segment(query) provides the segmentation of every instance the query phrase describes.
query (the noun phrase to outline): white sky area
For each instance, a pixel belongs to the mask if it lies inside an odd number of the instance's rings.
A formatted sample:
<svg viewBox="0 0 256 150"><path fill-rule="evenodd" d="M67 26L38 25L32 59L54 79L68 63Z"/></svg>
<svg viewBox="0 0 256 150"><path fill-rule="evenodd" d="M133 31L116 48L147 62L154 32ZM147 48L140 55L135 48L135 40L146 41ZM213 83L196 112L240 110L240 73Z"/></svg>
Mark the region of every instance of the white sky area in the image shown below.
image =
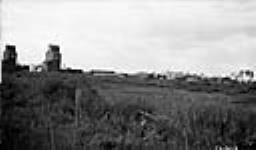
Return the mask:
<svg viewBox="0 0 256 150"><path fill-rule="evenodd" d="M18 57L18 61L23 64L40 64L44 59L48 44L51 43L60 45L63 58L63 63L70 67L77 68L81 68L85 70L94 69L111 69L123 72L150 71L162 72L167 70L176 71L202 72L213 75L225 74L247 68L256 70L256 0L167 0L101 0L2 0L1 4L2 50L5 44L13 44L17 46Z"/></svg>

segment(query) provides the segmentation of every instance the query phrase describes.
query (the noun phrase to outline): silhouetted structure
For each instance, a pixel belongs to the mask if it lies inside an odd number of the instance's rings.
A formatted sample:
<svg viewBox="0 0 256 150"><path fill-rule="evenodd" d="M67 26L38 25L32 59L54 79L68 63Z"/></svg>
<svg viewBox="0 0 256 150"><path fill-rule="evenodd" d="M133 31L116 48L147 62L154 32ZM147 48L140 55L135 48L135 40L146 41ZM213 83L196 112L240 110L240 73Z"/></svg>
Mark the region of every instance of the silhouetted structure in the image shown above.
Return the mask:
<svg viewBox="0 0 256 150"><path fill-rule="evenodd" d="M61 62L61 58L62 56L60 52L60 47L58 45L54 45L50 44L49 47L48 51L46 53L46 58L44 62L46 71L50 72L51 71L60 71Z"/></svg>
<svg viewBox="0 0 256 150"><path fill-rule="evenodd" d="M16 46L14 45L7 45L5 46L4 57L2 61L2 71L5 72L10 73L22 71L29 71L29 66L23 65L21 65L17 64L17 59L18 55L16 51Z"/></svg>
<svg viewBox="0 0 256 150"><path fill-rule="evenodd" d="M61 69L60 71L61 73L65 73L78 74L83 73L83 70L79 69L76 69L69 68L65 69Z"/></svg>
<svg viewBox="0 0 256 150"><path fill-rule="evenodd" d="M42 64L36 65L31 65L30 70L32 72L48 72L57 71L63 73L83 73L83 70L79 69L75 69L69 68L63 69L61 68L62 54L60 52L60 47L57 45L50 44L49 47L48 51L47 51L45 56L46 56L45 60Z"/></svg>
<svg viewBox="0 0 256 150"><path fill-rule="evenodd" d="M17 58L16 47L13 45L6 45L5 47L4 56L2 62L2 68L3 72L14 72L16 69L16 64Z"/></svg>
<svg viewBox="0 0 256 150"><path fill-rule="evenodd" d="M116 76L117 75L114 71L104 70L92 70L88 73L94 76Z"/></svg>
<svg viewBox="0 0 256 150"><path fill-rule="evenodd" d="M30 68L28 65L17 65L16 68L16 70L14 71L18 72L25 71L29 72Z"/></svg>
<svg viewBox="0 0 256 150"><path fill-rule="evenodd" d="M49 47L48 51L46 53L46 57L44 62L42 63L44 64L34 65L30 67L27 65L20 65L17 63L17 59L18 55L16 51L16 46L14 45L7 45L5 46L4 57L2 61L2 71L4 72L11 73L23 71L39 72L46 71L46 72L57 71L64 73L83 73L83 70L79 69L75 69L69 68L65 69L61 69L61 62L62 56L60 52L60 48L58 45L54 45L50 44Z"/></svg>

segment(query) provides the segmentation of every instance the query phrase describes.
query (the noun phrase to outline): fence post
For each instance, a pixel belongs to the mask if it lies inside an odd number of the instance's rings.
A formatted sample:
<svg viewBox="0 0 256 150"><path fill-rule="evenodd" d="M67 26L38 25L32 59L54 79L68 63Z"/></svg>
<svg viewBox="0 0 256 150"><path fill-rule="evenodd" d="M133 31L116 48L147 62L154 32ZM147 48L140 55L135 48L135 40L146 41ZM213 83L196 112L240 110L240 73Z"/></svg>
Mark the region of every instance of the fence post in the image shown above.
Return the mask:
<svg viewBox="0 0 256 150"><path fill-rule="evenodd" d="M82 89L78 88L76 88L75 93L75 119L73 131L73 148L75 148L76 144L77 134L76 132L79 126L79 122L80 108L80 100L82 96Z"/></svg>

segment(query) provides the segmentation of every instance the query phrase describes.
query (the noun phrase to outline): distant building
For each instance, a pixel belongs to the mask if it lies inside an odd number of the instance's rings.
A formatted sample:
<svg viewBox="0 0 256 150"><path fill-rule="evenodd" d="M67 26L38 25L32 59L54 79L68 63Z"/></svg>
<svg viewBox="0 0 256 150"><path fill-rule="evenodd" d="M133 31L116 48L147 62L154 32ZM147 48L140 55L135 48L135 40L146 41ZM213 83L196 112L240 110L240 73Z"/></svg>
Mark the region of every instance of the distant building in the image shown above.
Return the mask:
<svg viewBox="0 0 256 150"><path fill-rule="evenodd" d="M186 75L184 78L186 82L198 82L202 80L203 79L199 76L195 75Z"/></svg>
<svg viewBox="0 0 256 150"><path fill-rule="evenodd" d="M2 71L5 72L15 72L16 70L16 64L17 58L16 47L13 45L7 45L6 44L5 49L2 62Z"/></svg>
<svg viewBox="0 0 256 150"><path fill-rule="evenodd" d="M16 51L16 46L14 45L7 45L5 46L4 57L2 61L2 71L5 72L10 73L22 71L29 71L29 66L23 65L21 65L17 64L17 59L18 55Z"/></svg>
<svg viewBox="0 0 256 150"><path fill-rule="evenodd" d="M60 52L60 47L57 45L50 44L46 53L45 57L46 57L44 62L41 64L35 65L31 65L30 68L30 72L48 72L57 71L63 73L83 73L83 70L79 69L75 69L69 68L64 67L64 69L61 68L62 54Z"/></svg>
<svg viewBox="0 0 256 150"><path fill-rule="evenodd" d="M88 75L96 76L111 77L123 78L127 78L128 76L128 74L124 73L116 73L115 71L107 70L102 70L94 69L88 72L90 74Z"/></svg>
<svg viewBox="0 0 256 150"><path fill-rule="evenodd" d="M231 79L233 78L231 78L227 76L228 77L225 77L221 78L221 83L227 85L231 85L235 82Z"/></svg>
<svg viewBox="0 0 256 150"><path fill-rule="evenodd" d="M46 69L45 65L40 64L38 65L31 65L30 68L30 72L42 72L46 70L45 67Z"/></svg>
<svg viewBox="0 0 256 150"><path fill-rule="evenodd" d="M45 68L45 70L49 72L54 71L60 71L61 62L62 56L60 52L60 47L58 45L54 45L50 44L49 47L48 51L46 53L46 58L44 62Z"/></svg>
<svg viewBox="0 0 256 150"><path fill-rule="evenodd" d="M179 72L169 71L165 73L167 79L170 80L175 80L175 79L184 77L186 75L182 72Z"/></svg>
<svg viewBox="0 0 256 150"><path fill-rule="evenodd" d="M16 68L16 72L26 71L29 72L30 68L28 65L17 65Z"/></svg>
<svg viewBox="0 0 256 150"><path fill-rule="evenodd" d="M4 72L6 72L10 73L23 71L38 72L45 72L58 71L64 73L83 73L83 70L79 69L65 68L67 69L61 69L61 62L62 56L60 52L60 48L58 45L54 45L50 44L49 47L48 51L47 51L45 56L46 56L45 60L43 63L36 65L31 65L29 66L25 65L21 65L17 63L17 59L18 55L16 51L16 46L14 45L7 45L5 46L4 57L1 64L3 73Z"/></svg>
<svg viewBox="0 0 256 150"><path fill-rule="evenodd" d="M83 73L83 70L79 69L65 68L67 69L61 69L60 72L65 73L78 74Z"/></svg>
<svg viewBox="0 0 256 150"><path fill-rule="evenodd" d="M116 76L116 73L114 71L102 70L92 70L88 73L94 76Z"/></svg>
<svg viewBox="0 0 256 150"><path fill-rule="evenodd" d="M161 74L157 74L156 77L157 79L162 80L166 80L167 79L167 75Z"/></svg>
<svg viewBox="0 0 256 150"><path fill-rule="evenodd" d="M209 84L222 84L222 78L220 77L211 77L206 79Z"/></svg>
<svg viewBox="0 0 256 150"><path fill-rule="evenodd" d="M255 76L253 71L249 70L241 70L236 77L236 79L240 82L252 82L254 80L254 76Z"/></svg>
<svg viewBox="0 0 256 150"><path fill-rule="evenodd" d="M152 73L142 72L138 72L132 75L132 76L142 79L147 79L151 78L152 80L154 78L154 74Z"/></svg>

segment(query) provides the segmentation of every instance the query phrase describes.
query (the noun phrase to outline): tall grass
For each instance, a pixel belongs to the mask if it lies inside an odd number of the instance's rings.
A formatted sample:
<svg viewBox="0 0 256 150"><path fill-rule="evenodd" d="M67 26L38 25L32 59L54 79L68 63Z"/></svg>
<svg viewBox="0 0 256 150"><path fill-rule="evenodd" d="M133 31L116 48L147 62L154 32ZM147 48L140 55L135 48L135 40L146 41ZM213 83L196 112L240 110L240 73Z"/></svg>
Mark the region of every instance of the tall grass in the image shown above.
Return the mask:
<svg viewBox="0 0 256 150"><path fill-rule="evenodd" d="M131 89L125 86L127 95L115 94L108 97L99 91L103 90L92 84L90 79L82 75L76 75L72 76L65 74L51 73L53 74L16 74L9 76L4 75L4 82L1 86L1 132L2 146L6 149L15 149L13 145L24 145L40 147L43 149L55 149L59 144L68 147L94 145L114 147L120 145L148 145L156 143L173 143L176 145L185 145L185 149L199 146L211 147L215 145L233 145L249 143L256 137L256 113L250 109L230 104L225 96L221 95L216 95L204 96L187 92L183 92L167 89L157 89L152 87L148 88L143 85L145 89L141 89L143 94L140 96L138 84L135 96L131 94ZM78 105L75 100L75 91L77 88L81 89L82 93ZM122 87L122 83L118 83L115 90L111 89L107 92L120 92ZM108 98L119 99L111 102ZM78 123L74 124L77 117ZM161 91L165 91L164 95ZM162 94L165 96L158 96Z"/></svg>

